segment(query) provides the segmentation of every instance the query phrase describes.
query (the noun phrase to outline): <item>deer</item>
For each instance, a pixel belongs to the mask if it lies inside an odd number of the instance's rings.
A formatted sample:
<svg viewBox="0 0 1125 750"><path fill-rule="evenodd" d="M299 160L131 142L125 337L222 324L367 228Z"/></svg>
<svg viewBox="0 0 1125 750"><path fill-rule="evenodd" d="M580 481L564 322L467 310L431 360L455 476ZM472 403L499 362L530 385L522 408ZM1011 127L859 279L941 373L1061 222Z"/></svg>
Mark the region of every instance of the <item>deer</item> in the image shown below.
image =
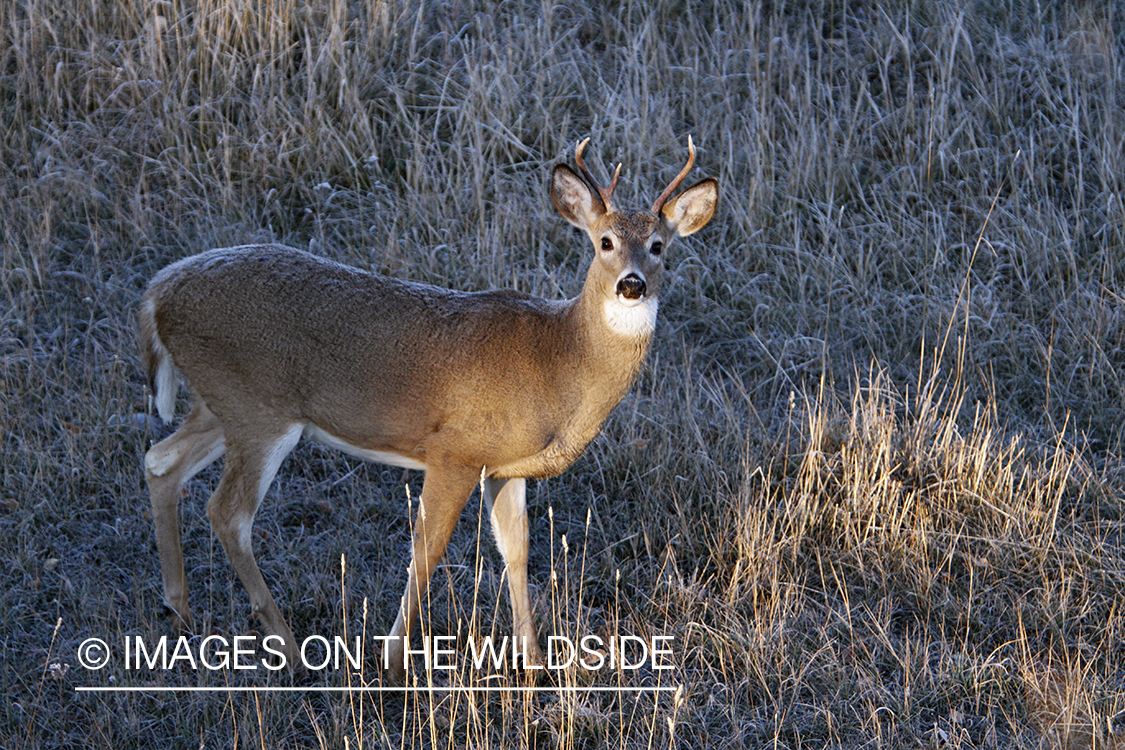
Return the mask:
<svg viewBox="0 0 1125 750"><path fill-rule="evenodd" d="M718 201L718 181L708 177L671 198L694 164L696 148L689 135L687 163L647 210L622 210L614 203L620 163L607 187L598 183L582 161L588 137L574 149L579 174L561 162L551 172L550 196L561 217L587 234L594 250L578 297L553 301L510 290L463 292L384 276L273 243L214 249L181 259L156 273L143 294L138 315L139 346L157 411L163 423L172 423L182 374L192 398L192 407L175 432L150 447L144 457L166 604L178 633L193 631L177 509L184 483L225 453L221 476L205 507L207 517L265 632L281 640L284 663L299 667L297 641L265 583L252 548L253 519L284 459L303 437L366 460L425 472L412 534L412 556L397 616L383 644L386 680L401 684L407 673L409 639L430 582L465 505L478 483L507 578L517 655L526 669L543 666L527 578L529 536L525 481L558 475L575 462L634 383L654 335L665 250L673 239L697 232L713 218Z"/></svg>

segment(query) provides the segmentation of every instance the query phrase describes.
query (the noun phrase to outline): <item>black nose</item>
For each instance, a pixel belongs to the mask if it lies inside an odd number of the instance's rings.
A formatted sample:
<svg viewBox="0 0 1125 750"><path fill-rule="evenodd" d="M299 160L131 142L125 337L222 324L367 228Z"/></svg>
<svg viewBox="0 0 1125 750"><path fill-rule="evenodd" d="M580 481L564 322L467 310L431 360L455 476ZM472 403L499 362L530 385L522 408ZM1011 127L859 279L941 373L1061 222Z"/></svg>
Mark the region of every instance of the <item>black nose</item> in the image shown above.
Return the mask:
<svg viewBox="0 0 1125 750"><path fill-rule="evenodd" d="M640 277L635 274L631 274L618 281L616 288L616 293L623 296L628 299L635 300L641 298L645 293L646 288L645 281Z"/></svg>

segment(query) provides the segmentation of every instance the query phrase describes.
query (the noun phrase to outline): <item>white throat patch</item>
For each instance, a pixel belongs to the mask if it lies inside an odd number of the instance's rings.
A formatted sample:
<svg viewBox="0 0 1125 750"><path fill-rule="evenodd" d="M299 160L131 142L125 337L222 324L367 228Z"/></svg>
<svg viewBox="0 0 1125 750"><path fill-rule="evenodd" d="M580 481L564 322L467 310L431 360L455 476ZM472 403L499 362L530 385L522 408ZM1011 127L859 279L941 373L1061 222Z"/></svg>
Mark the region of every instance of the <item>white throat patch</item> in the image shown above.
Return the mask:
<svg viewBox="0 0 1125 750"><path fill-rule="evenodd" d="M625 304L618 297L604 301L604 311L607 324L613 331L620 335L630 337L638 337L651 335L655 329L658 307L658 300L654 297L646 297L638 303L632 304Z"/></svg>

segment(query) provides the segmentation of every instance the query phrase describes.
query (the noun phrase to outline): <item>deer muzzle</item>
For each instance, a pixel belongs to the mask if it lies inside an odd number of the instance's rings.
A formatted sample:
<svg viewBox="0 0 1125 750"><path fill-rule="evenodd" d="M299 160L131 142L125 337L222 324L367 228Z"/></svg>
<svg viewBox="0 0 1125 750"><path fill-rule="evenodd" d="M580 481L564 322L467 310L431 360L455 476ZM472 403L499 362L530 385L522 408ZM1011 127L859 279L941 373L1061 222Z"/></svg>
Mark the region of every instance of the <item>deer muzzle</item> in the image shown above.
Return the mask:
<svg viewBox="0 0 1125 750"><path fill-rule="evenodd" d="M616 287L616 293L622 297L629 300L638 300L642 298L646 291L646 285L644 279L635 273L631 273L618 280Z"/></svg>

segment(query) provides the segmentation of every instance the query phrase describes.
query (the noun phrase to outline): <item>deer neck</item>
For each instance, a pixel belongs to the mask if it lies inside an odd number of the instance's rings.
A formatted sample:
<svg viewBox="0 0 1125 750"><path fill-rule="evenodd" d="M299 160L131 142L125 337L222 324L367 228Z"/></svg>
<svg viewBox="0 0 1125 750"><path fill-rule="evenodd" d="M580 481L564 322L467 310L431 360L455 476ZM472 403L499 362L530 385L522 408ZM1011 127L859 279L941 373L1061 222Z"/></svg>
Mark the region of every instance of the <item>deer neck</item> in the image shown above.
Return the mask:
<svg viewBox="0 0 1125 750"><path fill-rule="evenodd" d="M587 275L581 296L576 299L574 308L575 324L582 360L590 381L604 383L600 396L609 403L602 417L623 397L635 380L651 342L656 320L658 303L656 297L650 297L638 305L627 306L618 301L610 290L615 280L606 281L593 272Z"/></svg>

